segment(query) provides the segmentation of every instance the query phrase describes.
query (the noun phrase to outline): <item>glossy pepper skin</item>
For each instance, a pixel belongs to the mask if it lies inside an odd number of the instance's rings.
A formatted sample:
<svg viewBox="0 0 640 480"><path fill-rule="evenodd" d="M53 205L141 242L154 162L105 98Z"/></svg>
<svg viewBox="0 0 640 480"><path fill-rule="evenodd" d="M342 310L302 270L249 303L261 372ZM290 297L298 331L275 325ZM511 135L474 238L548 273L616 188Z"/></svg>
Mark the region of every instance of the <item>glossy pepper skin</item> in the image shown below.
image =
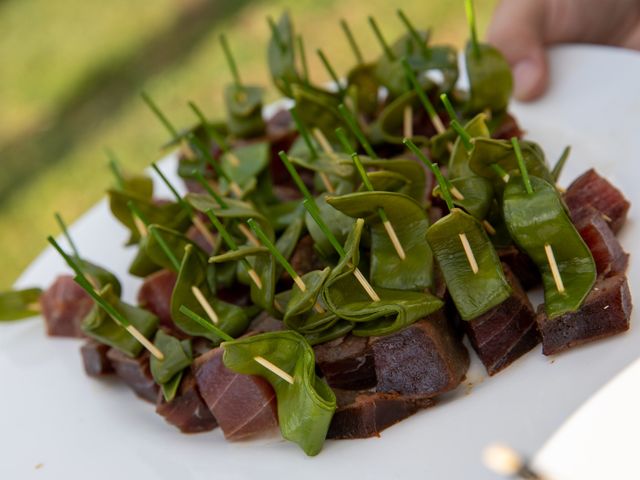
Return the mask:
<svg viewBox="0 0 640 480"><path fill-rule="evenodd" d="M468 42L465 51L465 58L469 80L470 94L468 109L472 112L478 112L488 108L492 111L498 112L506 109L513 89L513 79L510 67L502 54L492 46L485 44L478 44L478 54L475 53L472 43Z"/></svg>
<svg viewBox="0 0 640 480"><path fill-rule="evenodd" d="M546 313L550 319L578 309L594 285L597 274L592 254L572 223L554 186L540 178L531 175L530 180L534 193L528 194L520 177L513 177L506 186L503 199L504 217L511 236L520 248L535 262L543 278ZM564 293L559 292L553 277L545 251L545 244L551 245L565 289Z"/></svg>
<svg viewBox="0 0 640 480"><path fill-rule="evenodd" d="M463 320L471 320L506 300L511 294L511 288L506 279L498 256L482 225L473 217L455 207L451 212L427 229L427 240L444 275L448 289ZM465 233L478 265L478 273L473 273L459 235Z"/></svg>

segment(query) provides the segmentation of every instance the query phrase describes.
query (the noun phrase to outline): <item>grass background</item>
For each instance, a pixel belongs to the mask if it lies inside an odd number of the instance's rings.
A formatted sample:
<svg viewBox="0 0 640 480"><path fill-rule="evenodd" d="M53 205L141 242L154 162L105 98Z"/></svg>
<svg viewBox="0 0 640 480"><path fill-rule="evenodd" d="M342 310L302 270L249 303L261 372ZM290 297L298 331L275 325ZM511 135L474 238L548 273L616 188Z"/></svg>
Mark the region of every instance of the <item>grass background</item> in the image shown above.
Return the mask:
<svg viewBox="0 0 640 480"><path fill-rule="evenodd" d="M0 281L0 290L10 287L19 274L46 245L46 235L58 232L52 214L58 210L70 224L100 198L111 182L104 151L107 146L116 152L125 168L138 171L160 156L158 146L168 139L165 131L140 100L139 92L146 89L176 125L188 125L194 120L185 102L195 100L210 117L223 117L221 88L231 79L217 37L226 32L243 78L257 84L270 85L265 53L269 31L265 18L289 9L298 32L303 34L312 78L320 82L329 79L313 51L321 46L340 75L345 73L354 61L338 23L341 18L348 20L366 58L375 58L381 52L367 23L367 15L375 16L389 42L403 31L394 11L401 7L418 28L431 26L433 42L462 46L468 34L462 0L339 1L335 0L260 1L236 0L159 0L149 1L0 0L0 57L4 64L0 76ZM497 0L475 0L479 31L483 33ZM270 88L270 99L276 99L274 88Z"/></svg>

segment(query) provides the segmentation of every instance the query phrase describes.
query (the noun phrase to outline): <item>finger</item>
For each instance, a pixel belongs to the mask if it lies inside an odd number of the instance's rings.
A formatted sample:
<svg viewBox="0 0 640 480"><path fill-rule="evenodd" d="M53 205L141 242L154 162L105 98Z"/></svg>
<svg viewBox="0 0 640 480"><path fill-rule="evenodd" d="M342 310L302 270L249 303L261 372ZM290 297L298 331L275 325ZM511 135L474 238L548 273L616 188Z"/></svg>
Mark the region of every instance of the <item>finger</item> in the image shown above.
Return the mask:
<svg viewBox="0 0 640 480"><path fill-rule="evenodd" d="M499 49L512 67L515 82L514 93L516 99L524 101L532 100L540 96L547 88L549 75L548 66L543 40L544 30L545 2L538 0L503 0L498 7L495 12L487 34L488 41Z"/></svg>

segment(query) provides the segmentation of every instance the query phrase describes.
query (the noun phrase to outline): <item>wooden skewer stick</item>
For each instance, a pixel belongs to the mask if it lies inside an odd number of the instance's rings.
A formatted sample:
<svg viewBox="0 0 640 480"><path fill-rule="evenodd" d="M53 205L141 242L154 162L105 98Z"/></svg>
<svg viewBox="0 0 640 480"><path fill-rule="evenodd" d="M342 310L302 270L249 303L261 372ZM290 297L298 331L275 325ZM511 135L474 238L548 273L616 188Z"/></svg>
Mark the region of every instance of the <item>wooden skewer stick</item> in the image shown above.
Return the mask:
<svg viewBox="0 0 640 480"><path fill-rule="evenodd" d="M559 293L564 293L565 289L558 267L551 245L547 243L544 246L544 248L551 271L557 289Z"/></svg>
<svg viewBox="0 0 640 480"><path fill-rule="evenodd" d="M306 292L307 288L304 282L298 273L293 268L287 259L282 254L266 235L257 222L253 219L249 219L247 223L259 238L263 245L268 248L273 256L287 272L291 277L294 282L302 292ZM325 313L325 311L320 304L316 301L313 308L319 313Z"/></svg>
<svg viewBox="0 0 640 480"><path fill-rule="evenodd" d="M222 209L225 210L229 208L229 206L215 191L209 184L206 180L201 173L196 171L194 174L197 180ZM250 243L256 246L260 246L260 244L253 234L246 226L244 223L238 223L237 226L240 231L247 239Z"/></svg>
<svg viewBox="0 0 640 480"><path fill-rule="evenodd" d="M459 237L471 268L474 274L477 274L479 270L477 262L467 237L465 233L459 233Z"/></svg>
<svg viewBox="0 0 640 480"><path fill-rule="evenodd" d="M197 286L193 285L191 289L194 296L200 305L207 314L211 320L215 325L219 325L219 318L217 314L211 305L207 300L202 292Z"/></svg>
<svg viewBox="0 0 640 480"><path fill-rule="evenodd" d="M209 229L200 218L197 214L194 214L192 218L192 223L205 239L210 246L215 247L216 243L215 238L212 233Z"/></svg>
<svg viewBox="0 0 640 480"><path fill-rule="evenodd" d="M406 254L394 228L388 218L384 209L381 206L377 211L389 238L399 258L402 260L406 260ZM374 191L373 186L369 179L365 169L358 156L354 151L351 155L354 163L360 175L367 190L371 192Z"/></svg>
<svg viewBox="0 0 640 480"><path fill-rule="evenodd" d="M317 127L313 127L312 133L314 137L324 152L325 153L334 159L336 158L334 149L322 131Z"/></svg>
<svg viewBox="0 0 640 480"><path fill-rule="evenodd" d="M207 321L199 315L188 308L184 304L180 308L180 312L184 314L200 325L210 330L226 342L234 341L233 337L232 337L218 327ZM294 384L294 378L286 372L261 356L256 356L252 358L262 366L287 382L287 383Z"/></svg>
<svg viewBox="0 0 640 480"><path fill-rule="evenodd" d="M105 300L89 281L80 267L71 256L64 252L60 246L50 235L47 240L54 247L67 263L74 271L76 275L74 279L93 299L100 307L104 309L111 318L118 324L124 328L150 352L155 357L159 360L164 360L164 354L118 311L110 303Z"/></svg>
<svg viewBox="0 0 640 480"><path fill-rule="evenodd" d="M482 454L482 459L485 466L492 471L502 476L527 480L543 480L543 477L532 470L518 453L509 446L498 443L489 445L485 448Z"/></svg>
<svg viewBox="0 0 640 480"><path fill-rule="evenodd" d="M213 210L209 209L206 213L212 223L222 237L229 248L233 250L237 250L238 246L224 226L216 216ZM249 276L259 290L263 288L262 282L259 276L249 261L245 258L242 259Z"/></svg>
<svg viewBox="0 0 640 480"><path fill-rule="evenodd" d="M486 231L491 235L496 235L496 230L486 219L482 221L482 223Z"/></svg>
<svg viewBox="0 0 640 480"><path fill-rule="evenodd" d="M458 188L451 184L450 185L449 189L453 197L457 200L464 200L464 195L460 192Z"/></svg>
<svg viewBox="0 0 640 480"><path fill-rule="evenodd" d="M413 107L409 104L404 107L403 116L403 136L406 138L413 138Z"/></svg>
<svg viewBox="0 0 640 480"><path fill-rule="evenodd" d="M320 215L320 213L315 204L310 199L305 199L303 202L304 207L325 235L340 257L343 258L346 256L346 252L335 236L330 230ZM358 267L349 262L348 265L349 268L354 268L353 274L373 302L377 302L381 300L378 294L367 280Z"/></svg>
<svg viewBox="0 0 640 480"><path fill-rule="evenodd" d="M133 216L133 221L136 228L141 237L145 237L148 235L148 231L146 226L143 222L138 216L134 215Z"/></svg>
<svg viewBox="0 0 640 480"><path fill-rule="evenodd" d="M282 379L288 383L292 385L294 384L294 378L286 372L267 360L261 356L256 356L252 359Z"/></svg>

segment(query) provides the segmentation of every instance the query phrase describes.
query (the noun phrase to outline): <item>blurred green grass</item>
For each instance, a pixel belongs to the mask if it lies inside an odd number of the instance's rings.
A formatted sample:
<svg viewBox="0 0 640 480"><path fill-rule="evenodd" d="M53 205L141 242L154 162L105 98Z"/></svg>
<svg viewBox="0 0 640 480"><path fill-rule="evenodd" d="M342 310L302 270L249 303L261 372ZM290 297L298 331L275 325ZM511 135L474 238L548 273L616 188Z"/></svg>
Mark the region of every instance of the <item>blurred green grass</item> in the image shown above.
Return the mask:
<svg viewBox="0 0 640 480"><path fill-rule="evenodd" d="M468 35L462 0L402 0L392 3L380 0L325 1L157 0L153 2L46 0L6 0L0 3L0 55L4 67L0 79L0 103L4 107L0 124L0 244L0 289L7 288L45 245L46 234L57 232L52 213L59 210L70 223L101 198L111 181L104 152L105 147L113 148L127 169L140 170L160 156L158 146L168 139L164 130L139 99L139 92L146 89L178 126L194 122L186 102L194 99L210 117L223 117L221 90L230 78L218 40L219 33L226 32L244 79L270 86L265 53L269 31L265 19L268 14L277 17L285 8L291 12L297 31L304 35L311 76L318 81L329 80L314 52L321 47L341 74L352 64L353 58L338 23L344 17L350 24L365 56L373 59L380 51L366 20L368 15L376 17L389 41L403 31L394 11L401 7L418 27L431 26L433 42L461 46ZM497 0L475 0L480 32L484 30ZM270 87L270 99L276 99L276 91Z"/></svg>

